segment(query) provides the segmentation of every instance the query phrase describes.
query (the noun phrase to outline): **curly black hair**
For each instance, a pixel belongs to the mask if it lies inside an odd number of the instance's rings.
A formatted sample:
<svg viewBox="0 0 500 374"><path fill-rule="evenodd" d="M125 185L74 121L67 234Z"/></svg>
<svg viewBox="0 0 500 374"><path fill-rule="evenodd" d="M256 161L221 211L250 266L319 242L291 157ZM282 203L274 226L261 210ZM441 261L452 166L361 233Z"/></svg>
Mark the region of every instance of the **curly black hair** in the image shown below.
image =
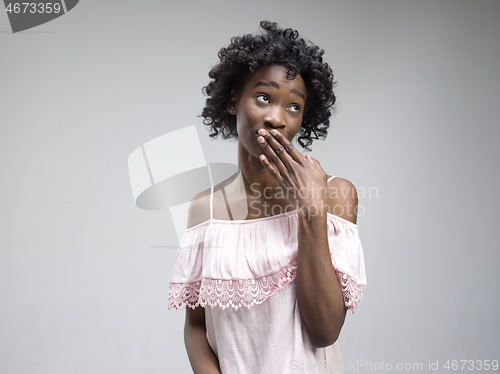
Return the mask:
<svg viewBox="0 0 500 374"><path fill-rule="evenodd" d="M232 37L230 45L221 49L218 54L220 61L209 73L209 77L213 80L202 90L208 97L202 113L203 123L211 128L210 137L216 137L220 134L225 139L237 139L236 118L227 112L227 100L232 89L240 95L248 78L261 68L270 65L284 65L288 70L287 79L294 79L297 74L301 76L307 88L307 100L301 128L298 134L298 143L304 148L309 150L314 139L325 138L329 127L329 118L336 100L333 90L335 85L331 68L322 58L324 51L317 46L300 38L298 32L290 28L280 29L275 22L261 21L260 26L266 32L260 35L254 35L248 34L241 37Z"/></svg>

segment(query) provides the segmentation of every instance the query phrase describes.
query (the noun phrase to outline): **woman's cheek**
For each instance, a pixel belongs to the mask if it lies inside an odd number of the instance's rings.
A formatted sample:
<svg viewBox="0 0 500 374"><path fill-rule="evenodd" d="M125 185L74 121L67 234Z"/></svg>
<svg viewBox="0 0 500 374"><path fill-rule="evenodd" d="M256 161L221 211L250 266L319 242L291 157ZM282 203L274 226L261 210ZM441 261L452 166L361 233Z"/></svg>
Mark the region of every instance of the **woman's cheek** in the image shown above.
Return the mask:
<svg viewBox="0 0 500 374"><path fill-rule="evenodd" d="M256 105L248 105L243 108L243 114L245 119L247 123L254 124L258 115L259 111L260 107L259 109Z"/></svg>

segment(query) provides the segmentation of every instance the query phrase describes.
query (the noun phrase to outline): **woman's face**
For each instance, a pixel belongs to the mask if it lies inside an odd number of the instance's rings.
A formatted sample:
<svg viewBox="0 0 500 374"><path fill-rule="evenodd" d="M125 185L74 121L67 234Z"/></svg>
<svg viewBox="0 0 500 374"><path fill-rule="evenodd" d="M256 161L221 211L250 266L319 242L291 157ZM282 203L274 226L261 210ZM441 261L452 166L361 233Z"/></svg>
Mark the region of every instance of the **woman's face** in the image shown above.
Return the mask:
<svg viewBox="0 0 500 374"><path fill-rule="evenodd" d="M243 147L249 155L258 158L262 154L262 150L257 141L257 131L263 129L270 131L275 128L291 141L298 132L301 126L307 94L305 84L301 76L297 74L295 79L286 79L288 69L280 65L271 65L260 69L247 80L240 97L232 90L228 102L228 110L236 116L239 147Z"/></svg>

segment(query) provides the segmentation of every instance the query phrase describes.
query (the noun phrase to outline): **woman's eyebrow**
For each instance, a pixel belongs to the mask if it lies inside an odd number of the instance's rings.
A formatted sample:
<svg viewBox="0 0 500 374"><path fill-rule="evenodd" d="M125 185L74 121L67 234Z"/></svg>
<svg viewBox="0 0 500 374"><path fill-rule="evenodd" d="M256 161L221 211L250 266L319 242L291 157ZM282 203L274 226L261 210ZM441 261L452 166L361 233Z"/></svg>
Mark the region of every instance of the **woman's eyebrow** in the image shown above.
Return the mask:
<svg viewBox="0 0 500 374"><path fill-rule="evenodd" d="M277 89L279 89L279 85L277 83L269 81L260 81L253 87L255 88L259 86L271 86Z"/></svg>
<svg viewBox="0 0 500 374"><path fill-rule="evenodd" d="M304 100L305 103L306 99L305 95L301 92L294 89L293 89L289 91L291 92L289 93L292 93L300 97Z"/></svg>
<svg viewBox="0 0 500 374"><path fill-rule="evenodd" d="M260 81L253 87L255 88L259 86L269 86L279 89L279 85L275 82L269 81ZM293 89L289 92L301 97L304 101L305 103L306 99L306 98L304 94L297 90Z"/></svg>

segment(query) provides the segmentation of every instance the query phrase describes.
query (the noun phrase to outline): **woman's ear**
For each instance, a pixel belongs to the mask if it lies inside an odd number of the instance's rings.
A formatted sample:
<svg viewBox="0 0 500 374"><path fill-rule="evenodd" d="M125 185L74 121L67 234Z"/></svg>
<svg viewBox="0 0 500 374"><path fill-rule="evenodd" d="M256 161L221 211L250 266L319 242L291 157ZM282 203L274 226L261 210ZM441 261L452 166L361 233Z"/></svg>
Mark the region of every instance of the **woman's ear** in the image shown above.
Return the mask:
<svg viewBox="0 0 500 374"><path fill-rule="evenodd" d="M238 103L238 97L237 93L233 90L232 89L228 97L227 105L227 109L230 114L235 115L236 115Z"/></svg>

